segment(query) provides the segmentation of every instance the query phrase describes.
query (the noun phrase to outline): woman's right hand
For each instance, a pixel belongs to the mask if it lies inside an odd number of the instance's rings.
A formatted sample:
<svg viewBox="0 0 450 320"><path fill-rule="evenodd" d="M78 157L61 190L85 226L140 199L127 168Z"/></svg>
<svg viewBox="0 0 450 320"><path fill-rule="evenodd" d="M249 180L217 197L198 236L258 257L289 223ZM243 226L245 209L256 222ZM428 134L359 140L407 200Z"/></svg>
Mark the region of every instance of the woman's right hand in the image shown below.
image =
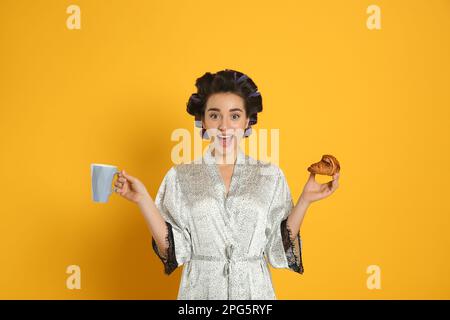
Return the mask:
<svg viewBox="0 0 450 320"><path fill-rule="evenodd" d="M143 183L136 178L128 174L123 170L118 173L118 178L114 184L114 191L126 199L131 201L135 203L139 203L147 197L149 197L147 190Z"/></svg>

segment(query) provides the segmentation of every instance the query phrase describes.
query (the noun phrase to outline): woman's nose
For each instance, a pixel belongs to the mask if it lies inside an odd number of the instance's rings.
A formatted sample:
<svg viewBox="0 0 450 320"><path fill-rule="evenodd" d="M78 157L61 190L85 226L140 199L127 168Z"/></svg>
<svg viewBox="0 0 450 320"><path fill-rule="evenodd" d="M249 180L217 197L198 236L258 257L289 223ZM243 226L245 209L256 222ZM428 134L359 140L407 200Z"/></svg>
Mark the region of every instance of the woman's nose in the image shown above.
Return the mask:
<svg viewBox="0 0 450 320"><path fill-rule="evenodd" d="M226 119L222 119L219 124L219 130L223 132L227 132L225 131L229 128L229 124L227 120Z"/></svg>

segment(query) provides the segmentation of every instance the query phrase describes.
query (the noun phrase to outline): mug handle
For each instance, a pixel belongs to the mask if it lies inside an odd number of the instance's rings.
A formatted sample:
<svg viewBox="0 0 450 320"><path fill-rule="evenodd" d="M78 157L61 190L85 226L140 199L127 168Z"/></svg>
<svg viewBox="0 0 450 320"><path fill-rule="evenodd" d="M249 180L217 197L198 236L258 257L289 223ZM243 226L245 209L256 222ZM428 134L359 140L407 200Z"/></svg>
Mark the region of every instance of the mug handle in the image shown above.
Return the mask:
<svg viewBox="0 0 450 320"><path fill-rule="evenodd" d="M113 180L114 182L114 177L115 175L120 173L122 171L118 169L117 170L113 175ZM114 185L112 185L111 192L111 193L115 193L114 189L115 189Z"/></svg>

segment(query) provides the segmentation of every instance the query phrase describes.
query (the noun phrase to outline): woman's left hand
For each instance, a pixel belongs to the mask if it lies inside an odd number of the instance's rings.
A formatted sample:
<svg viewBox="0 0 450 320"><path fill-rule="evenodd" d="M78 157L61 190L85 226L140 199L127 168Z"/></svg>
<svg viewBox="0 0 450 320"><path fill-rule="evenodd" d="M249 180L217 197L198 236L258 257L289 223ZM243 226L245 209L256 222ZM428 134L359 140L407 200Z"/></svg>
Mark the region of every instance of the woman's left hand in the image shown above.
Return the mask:
<svg viewBox="0 0 450 320"><path fill-rule="evenodd" d="M303 201L308 204L310 204L315 201L325 198L332 194L339 186L339 177L340 173L333 174L333 180L326 183L321 184L315 181L315 173L310 173L309 179L305 185L300 198Z"/></svg>

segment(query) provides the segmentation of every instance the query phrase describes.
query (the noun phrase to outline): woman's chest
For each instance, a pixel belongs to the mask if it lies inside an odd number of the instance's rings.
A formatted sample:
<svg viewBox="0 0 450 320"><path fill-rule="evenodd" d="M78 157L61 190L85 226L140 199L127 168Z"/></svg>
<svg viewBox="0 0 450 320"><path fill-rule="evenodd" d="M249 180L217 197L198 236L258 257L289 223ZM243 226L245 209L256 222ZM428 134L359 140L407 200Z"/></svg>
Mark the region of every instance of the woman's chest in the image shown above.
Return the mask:
<svg viewBox="0 0 450 320"><path fill-rule="evenodd" d="M233 176L234 166L224 165L226 166L220 166L218 167L219 175L220 179L224 185L225 193L226 194L228 194L230 188L232 176Z"/></svg>
<svg viewBox="0 0 450 320"><path fill-rule="evenodd" d="M209 224L217 224L221 222L225 225L248 225L253 226L262 221L265 221L273 195L275 185L273 177L259 174L258 168L249 166L245 168L240 168L231 173L224 170L222 178L218 174L214 175L210 170L197 170L182 178L181 187L186 215L192 223L200 227L205 227ZM228 193L224 192L227 185Z"/></svg>

